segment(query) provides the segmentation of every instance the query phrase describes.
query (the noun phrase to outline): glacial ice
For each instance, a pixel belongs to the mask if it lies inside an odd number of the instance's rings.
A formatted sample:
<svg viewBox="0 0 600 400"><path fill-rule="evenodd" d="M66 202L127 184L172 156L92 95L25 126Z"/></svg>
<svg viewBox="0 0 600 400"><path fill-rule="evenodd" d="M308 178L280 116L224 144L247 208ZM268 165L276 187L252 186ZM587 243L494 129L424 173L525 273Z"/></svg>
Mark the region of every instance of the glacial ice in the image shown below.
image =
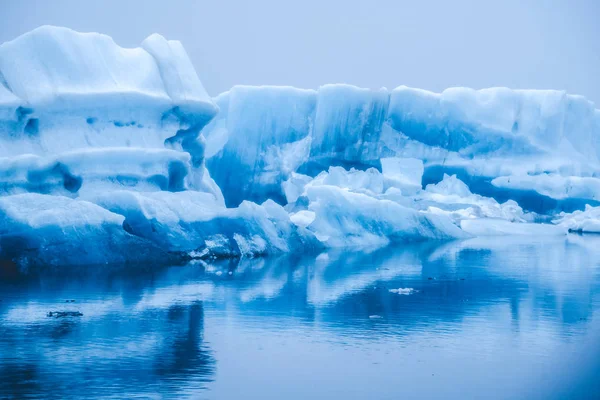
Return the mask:
<svg viewBox="0 0 600 400"><path fill-rule="evenodd" d="M110 211L125 217L124 229L137 236L148 240L158 247L170 252L180 252L194 257L239 256L254 256L282 252L288 252L300 249L313 250L321 248L321 244L305 230L296 228L291 222L288 215L281 206L269 201L261 206L250 202L243 202L238 208L224 208L211 194L193 191L174 193L164 191L154 192L117 191L109 193L98 193L90 200Z"/></svg>
<svg viewBox="0 0 600 400"><path fill-rule="evenodd" d="M236 206L244 200L251 200L261 202L271 198L282 199L281 187L282 179L295 170L308 154L310 143L304 140L309 133L313 120L309 116L314 113L315 101L315 91L297 89L288 87L248 87L240 86L217 98L217 103L222 111L203 131L212 155L207 162L211 175L223 192L228 205ZM223 147L216 152L214 142L223 143Z"/></svg>
<svg viewBox="0 0 600 400"><path fill-rule="evenodd" d="M235 205L245 198L263 201L269 197L284 204L285 193L280 184L289 180L292 172L314 177L331 166L342 166L347 169L383 168L381 159L410 158L422 160L424 165L423 184L436 183L443 179L444 174L455 174L468 185L473 192L502 202L512 199L528 210L545 214L582 209L588 201L597 206L594 189L572 191L578 185L597 184L600 144L597 139L600 128L600 111L585 98L558 91L514 90L499 88L479 90L452 88L439 94L401 86L391 91L384 89L374 91L342 85L326 85L315 91L276 87L236 87L217 97L221 110L214 121L202 130L212 148L208 158L209 171L221 170L226 161L249 152L261 161L257 163L251 158L241 161L241 167L247 171L252 194L243 194L222 179L216 179L228 204ZM235 131L244 133L242 137L260 141L258 147L240 139ZM508 182L516 182L530 176L533 184L526 183L525 188ZM236 112L230 99L243 97L236 107L245 109L242 113ZM543 181L548 175L555 185L549 193ZM239 128L240 118L254 121ZM270 102L264 100L268 93L279 98ZM586 177L585 183L578 183L571 177ZM279 162L272 162L273 154L277 154Z"/></svg>
<svg viewBox="0 0 600 400"><path fill-rule="evenodd" d="M584 211L577 210L572 213L560 213L553 222L559 226L572 232L585 233L600 233L600 207L592 207L587 205Z"/></svg>
<svg viewBox="0 0 600 400"><path fill-rule="evenodd" d="M373 90L340 84L322 86L316 90L271 86L236 86L212 99L207 93L181 43L153 33L136 49L121 48L109 36L44 26L0 46L0 257L21 264L95 264L218 257L251 257L274 253L318 251L329 248L349 247L372 248L418 240L445 240L494 235L564 235L568 232L600 232L600 110L584 98L557 91L450 88L439 94L407 87Z"/></svg>
<svg viewBox="0 0 600 400"><path fill-rule="evenodd" d="M362 193L351 192L335 186L324 185L307 188L306 195L309 201L308 210L314 213L315 219L306 228L315 233L316 238L330 247L380 247L391 242L406 242L427 239L451 239L469 237L448 218L429 213L424 213L385 199L377 199Z"/></svg>
<svg viewBox="0 0 600 400"><path fill-rule="evenodd" d="M204 167L205 142L199 132L217 113L218 108L207 94L181 44L152 34L139 48L125 49L118 46L107 35L83 34L64 28L42 27L0 46L0 193L2 201L0 223L3 227L0 249L3 255L19 262L81 264L219 256L250 256L268 253L293 251L296 246L321 248L313 236L292 224L287 214L278 205L245 203L234 209L226 209L221 192Z"/></svg>
<svg viewBox="0 0 600 400"><path fill-rule="evenodd" d="M60 195L46 195L34 193L23 194L0 197L0 247L3 259L8 259L25 266L38 264L63 265L83 265L113 263L146 262L151 261L173 262L176 257L156 248L145 241L123 230L123 216L111 212L90 202L71 199Z"/></svg>
<svg viewBox="0 0 600 400"><path fill-rule="evenodd" d="M466 219L461 221L461 227L463 231L474 236L502 236L507 235L511 236L528 235L536 237L543 236L564 236L567 232L563 227L549 224L520 223L499 219Z"/></svg>
<svg viewBox="0 0 600 400"><path fill-rule="evenodd" d="M504 203L500 203L492 198L488 198L471 193L467 185L454 175L451 176L445 175L443 180L436 184L431 184L426 186L425 190L418 194L416 198L420 207L436 214L450 216L457 224L466 219L487 218L504 220L510 222L528 222L533 221L534 217L532 214L524 212L520 206L513 200L509 200Z"/></svg>

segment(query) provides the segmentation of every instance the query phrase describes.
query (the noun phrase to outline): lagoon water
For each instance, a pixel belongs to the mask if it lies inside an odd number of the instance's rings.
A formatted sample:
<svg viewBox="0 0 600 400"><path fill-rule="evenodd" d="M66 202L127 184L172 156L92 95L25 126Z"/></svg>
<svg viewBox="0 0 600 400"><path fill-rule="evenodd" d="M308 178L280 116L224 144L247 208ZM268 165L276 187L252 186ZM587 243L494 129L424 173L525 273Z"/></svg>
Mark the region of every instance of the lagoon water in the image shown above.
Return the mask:
<svg viewBox="0 0 600 400"><path fill-rule="evenodd" d="M482 238L440 244L430 243L359 252L333 252L311 257L288 257L197 263L181 266L47 268L25 271L6 265L0 266L0 398L83 398L337 399L600 399L600 237L569 236L563 239ZM53 311L74 312L65 316L47 316Z"/></svg>

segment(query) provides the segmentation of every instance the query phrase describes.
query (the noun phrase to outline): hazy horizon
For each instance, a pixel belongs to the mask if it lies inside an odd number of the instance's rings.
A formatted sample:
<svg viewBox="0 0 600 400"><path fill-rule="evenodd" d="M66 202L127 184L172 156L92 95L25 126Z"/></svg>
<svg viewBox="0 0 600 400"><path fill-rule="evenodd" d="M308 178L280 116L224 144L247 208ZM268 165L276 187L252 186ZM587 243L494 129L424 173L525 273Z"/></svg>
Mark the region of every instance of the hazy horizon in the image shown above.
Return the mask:
<svg viewBox="0 0 600 400"><path fill-rule="evenodd" d="M595 38L600 37L595 21L600 14L600 4L592 0L543 2L509 0L496 4L465 0L448 3L437 1L374 1L369 4L355 1L330 1L325 4L312 0L298 4L261 0L248 4L231 1L209 2L188 0L143 2L139 0L94 2L29 0L21 1L0 0L0 6L5 22L0 29L0 42L4 42L39 26L47 24L66 26L79 31L95 31L111 35L120 46L134 47L154 31L168 38L182 41L207 91L214 96L237 84L261 85L266 84L315 88L326 83L347 83L369 88L394 87L404 85L439 91L452 86L486 87L503 86L520 89L556 89L586 96L600 107L600 46Z"/></svg>

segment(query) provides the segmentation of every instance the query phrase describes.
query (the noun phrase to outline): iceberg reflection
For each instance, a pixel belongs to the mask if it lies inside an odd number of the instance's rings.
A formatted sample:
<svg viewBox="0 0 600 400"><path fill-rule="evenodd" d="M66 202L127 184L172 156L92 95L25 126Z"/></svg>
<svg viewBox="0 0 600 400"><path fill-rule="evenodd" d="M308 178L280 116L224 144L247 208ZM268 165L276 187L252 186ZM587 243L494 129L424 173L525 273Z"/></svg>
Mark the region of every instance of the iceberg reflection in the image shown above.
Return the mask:
<svg viewBox="0 0 600 400"><path fill-rule="evenodd" d="M194 263L184 266L148 266L133 270L129 267L17 270L3 265L0 280L0 393L21 397L51 393L60 397L102 396L117 392L129 397L160 393L162 397L196 397L203 392L219 397L231 394L231 375L243 380L249 372L242 365L254 365L253 374L260 378L272 368L294 369L284 356L316 343L327 343L326 352L341 348L382 348L391 353L403 348L432 348L451 361L458 371L476 376L467 359L498 359L501 353L517 354L547 372L561 374L557 386L598 370L598 364L577 364L582 374L566 374L560 365L572 365L553 349L579 342L597 344L589 339L599 328L597 315L600 309L600 237L569 236L544 238L478 238L441 244L424 243L360 253L330 252L314 257L290 257L246 259ZM521 394L543 389L525 375L514 382L514 393ZM269 365L260 362L244 344L249 337L269 358ZM248 395L287 388L286 381L261 390L257 382ZM47 317L48 311L80 311L82 317ZM287 338L277 353L268 353L276 338ZM444 384L428 389L433 397L445 390ZM307 386L296 398L314 395ZM562 392L554 389L547 399Z"/></svg>

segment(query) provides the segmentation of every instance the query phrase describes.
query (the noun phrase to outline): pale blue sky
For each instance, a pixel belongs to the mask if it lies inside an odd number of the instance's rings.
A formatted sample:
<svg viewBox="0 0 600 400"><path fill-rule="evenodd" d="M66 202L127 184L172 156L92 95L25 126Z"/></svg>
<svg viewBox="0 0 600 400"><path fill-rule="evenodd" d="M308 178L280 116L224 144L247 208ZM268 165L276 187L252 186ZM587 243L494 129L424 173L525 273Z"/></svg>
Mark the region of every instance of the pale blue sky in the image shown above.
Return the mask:
<svg viewBox="0 0 600 400"><path fill-rule="evenodd" d="M395 87L402 84L438 91L450 86L469 86L473 87L506 86L515 88L562 89L587 96L600 107L600 27L600 0L506 0L498 1L474 0L368 1L306 0L302 1L266 0L241 1L219 0L208 1L180 0L112 0L92 1L70 0L0 0L0 43L43 24L64 25L80 31L98 31L111 35L121 46L137 46L148 35L156 31L168 38L182 40L207 90L214 96L235 84L271 84L315 88L324 83L349 83L368 88Z"/></svg>

